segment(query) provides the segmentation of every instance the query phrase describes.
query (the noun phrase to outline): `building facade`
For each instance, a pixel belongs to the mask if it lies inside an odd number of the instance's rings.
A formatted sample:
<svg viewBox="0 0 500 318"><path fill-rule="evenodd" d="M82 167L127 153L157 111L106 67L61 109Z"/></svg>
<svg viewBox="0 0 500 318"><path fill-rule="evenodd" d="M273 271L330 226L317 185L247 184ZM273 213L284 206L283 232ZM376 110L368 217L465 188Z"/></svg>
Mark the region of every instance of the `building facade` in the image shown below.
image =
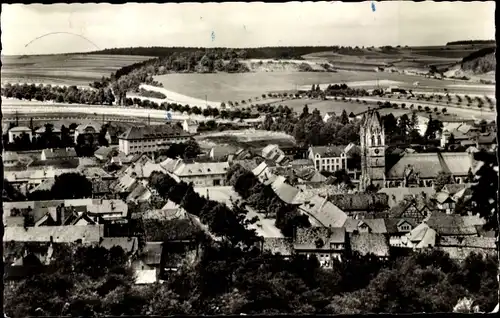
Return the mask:
<svg viewBox="0 0 500 318"><path fill-rule="evenodd" d="M361 144L361 180L360 185L363 190L371 184L382 187L385 182L385 134L383 125L379 112L371 110L364 114L362 119L360 132Z"/></svg>
<svg viewBox="0 0 500 318"><path fill-rule="evenodd" d="M175 125L167 124L165 125L138 127L132 127L119 137L119 151L124 153L127 155L141 153L152 153L164 149L168 149L171 144L176 143L182 143L187 142L191 137L192 135Z"/></svg>
<svg viewBox="0 0 500 318"><path fill-rule="evenodd" d="M316 170L321 171L326 171L333 172L344 169L347 169L347 156L344 147L338 146L323 146L319 147L309 147L309 154L308 158L314 162L314 166Z"/></svg>

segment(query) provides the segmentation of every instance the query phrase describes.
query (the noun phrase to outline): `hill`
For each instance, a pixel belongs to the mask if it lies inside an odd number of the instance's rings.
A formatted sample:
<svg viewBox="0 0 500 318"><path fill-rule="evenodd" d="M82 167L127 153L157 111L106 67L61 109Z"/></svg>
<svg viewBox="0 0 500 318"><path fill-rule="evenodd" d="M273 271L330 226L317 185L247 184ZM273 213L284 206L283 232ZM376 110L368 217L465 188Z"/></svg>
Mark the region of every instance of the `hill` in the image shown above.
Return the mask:
<svg viewBox="0 0 500 318"><path fill-rule="evenodd" d="M470 72L474 74L482 74L497 70L496 69L496 62L495 53L496 47L491 47L489 48L485 48L472 53L462 59L461 65L461 69L466 72Z"/></svg>
<svg viewBox="0 0 500 318"><path fill-rule="evenodd" d="M445 45L447 46L456 45L478 45L495 45L495 40L466 40L464 41L457 41L449 42Z"/></svg>

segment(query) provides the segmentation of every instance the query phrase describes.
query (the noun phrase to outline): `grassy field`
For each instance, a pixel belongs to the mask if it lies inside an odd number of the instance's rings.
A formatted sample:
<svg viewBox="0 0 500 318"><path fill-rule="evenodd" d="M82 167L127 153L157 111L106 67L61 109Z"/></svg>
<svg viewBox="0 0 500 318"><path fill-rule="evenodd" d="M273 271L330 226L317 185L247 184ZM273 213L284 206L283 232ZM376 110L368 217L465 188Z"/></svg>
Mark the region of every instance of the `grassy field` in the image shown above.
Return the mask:
<svg viewBox="0 0 500 318"><path fill-rule="evenodd" d="M109 77L112 72L124 66L132 64L148 59L150 57L138 56L106 55L98 55L76 54L74 55L56 55L34 56L1 56L2 68L1 72L2 78L2 83L7 82L22 82L52 84L79 85L87 85L91 82L99 79L103 76Z"/></svg>

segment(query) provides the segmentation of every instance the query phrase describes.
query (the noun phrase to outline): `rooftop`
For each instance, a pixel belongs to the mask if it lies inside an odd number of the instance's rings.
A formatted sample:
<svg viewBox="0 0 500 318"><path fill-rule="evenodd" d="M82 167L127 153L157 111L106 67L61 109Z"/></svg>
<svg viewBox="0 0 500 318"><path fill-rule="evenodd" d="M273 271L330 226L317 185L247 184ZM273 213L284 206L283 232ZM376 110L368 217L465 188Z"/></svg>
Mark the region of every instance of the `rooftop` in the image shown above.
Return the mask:
<svg viewBox="0 0 500 318"><path fill-rule="evenodd" d="M340 157L344 152L345 147L339 146L314 146L316 147L311 147L311 150L315 157L318 153L321 157Z"/></svg>
<svg viewBox="0 0 500 318"><path fill-rule="evenodd" d="M355 234L350 234L350 244L352 252L356 252L363 256L369 254L373 254L379 257L385 257L389 256L389 244L387 239L384 234L376 233L357 233Z"/></svg>
<svg viewBox="0 0 500 318"><path fill-rule="evenodd" d="M130 140L145 139L156 139L169 138L190 137L191 135L180 127L176 125L168 124L163 125L145 126L142 127L136 126L129 128L126 132L119 136L120 139Z"/></svg>
<svg viewBox="0 0 500 318"><path fill-rule="evenodd" d="M308 228L297 228L296 237L294 244L294 249L323 249L327 250L331 248L330 244L345 244L345 228L314 227L310 227Z"/></svg>
<svg viewBox="0 0 500 318"><path fill-rule="evenodd" d="M347 215L341 210L326 199L319 196L315 195L300 206L300 210L306 213L309 217L311 223L318 223L317 226L336 227L342 227L347 219Z"/></svg>
<svg viewBox="0 0 500 318"><path fill-rule="evenodd" d="M338 194L329 196L329 200L340 209L344 211L372 211L376 205L379 205L385 208L388 204L388 197L386 194L382 193L371 194L367 193L354 193L352 194Z"/></svg>
<svg viewBox="0 0 500 318"><path fill-rule="evenodd" d="M89 225L85 226L80 225L76 226L53 226L31 227L26 228L22 227L6 227L4 234L4 242L12 241L27 242L50 242L52 238L54 243L70 243L80 240L84 243L95 243L100 241L100 238L104 236L104 229L102 225Z"/></svg>
<svg viewBox="0 0 500 318"><path fill-rule="evenodd" d="M369 228L371 233L375 233L382 234L387 233L387 231L384 219L363 219L361 220L348 218L343 226L346 230L346 232L351 233L358 231L359 227L363 225L364 223Z"/></svg>
<svg viewBox="0 0 500 318"><path fill-rule="evenodd" d="M179 177L197 176L204 175L225 175L229 167L229 162L207 162L199 163L183 163L175 169L176 170L172 173Z"/></svg>

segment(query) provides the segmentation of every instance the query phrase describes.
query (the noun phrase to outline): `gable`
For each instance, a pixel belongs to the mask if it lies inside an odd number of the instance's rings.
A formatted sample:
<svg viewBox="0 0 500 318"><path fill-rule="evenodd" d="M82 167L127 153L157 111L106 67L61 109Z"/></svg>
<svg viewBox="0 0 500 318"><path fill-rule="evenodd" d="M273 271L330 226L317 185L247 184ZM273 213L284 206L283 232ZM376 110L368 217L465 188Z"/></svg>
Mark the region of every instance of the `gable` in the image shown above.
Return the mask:
<svg viewBox="0 0 500 318"><path fill-rule="evenodd" d="M415 203L413 201L403 212L400 216L400 217L405 218L419 218L424 216L424 214L420 211L417 208Z"/></svg>

